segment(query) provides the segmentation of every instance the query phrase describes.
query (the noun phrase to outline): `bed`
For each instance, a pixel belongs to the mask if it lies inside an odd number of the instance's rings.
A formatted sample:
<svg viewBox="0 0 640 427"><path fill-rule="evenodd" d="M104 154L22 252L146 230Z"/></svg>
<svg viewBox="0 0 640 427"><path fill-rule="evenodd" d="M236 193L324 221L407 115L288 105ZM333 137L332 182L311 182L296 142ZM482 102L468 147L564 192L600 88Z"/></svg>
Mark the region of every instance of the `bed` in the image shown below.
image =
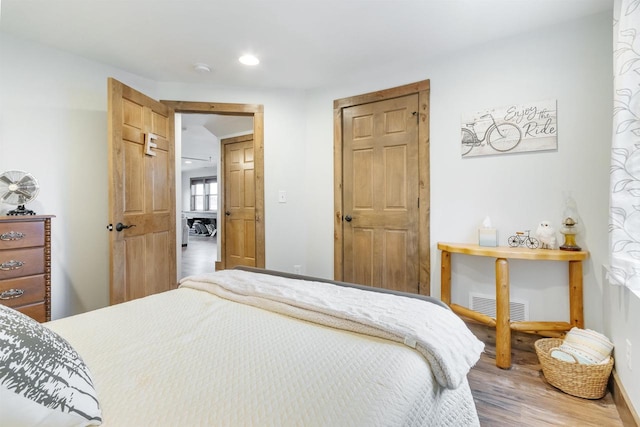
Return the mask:
<svg viewBox="0 0 640 427"><path fill-rule="evenodd" d="M69 381L55 389L65 397L62 404L54 402L48 412L21 424L24 413L37 411L32 406L22 411L25 397L7 385L7 348L22 346L10 328L3 327L0 338L10 341L0 352L0 419L11 420L17 425L29 425L180 426L473 426L480 425L466 376L484 348L458 317L437 299L258 269L236 269L184 278L178 289L35 326L20 325L43 329L47 337L39 339L72 352L64 357L76 365L64 372L79 370L80 387ZM41 382L42 372L32 374L32 387L38 391L56 388ZM11 324L4 309L3 325ZM44 366L40 358L36 368Z"/></svg>

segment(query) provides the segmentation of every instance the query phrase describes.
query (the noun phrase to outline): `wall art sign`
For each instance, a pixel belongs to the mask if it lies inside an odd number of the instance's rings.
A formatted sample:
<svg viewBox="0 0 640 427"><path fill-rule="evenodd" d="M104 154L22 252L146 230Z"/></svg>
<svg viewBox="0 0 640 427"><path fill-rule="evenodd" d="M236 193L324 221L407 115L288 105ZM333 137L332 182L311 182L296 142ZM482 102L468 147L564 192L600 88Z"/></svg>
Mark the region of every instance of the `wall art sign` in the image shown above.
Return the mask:
<svg viewBox="0 0 640 427"><path fill-rule="evenodd" d="M557 149L557 100L547 100L522 104L515 104L463 115L461 121L461 150L462 157L467 157Z"/></svg>

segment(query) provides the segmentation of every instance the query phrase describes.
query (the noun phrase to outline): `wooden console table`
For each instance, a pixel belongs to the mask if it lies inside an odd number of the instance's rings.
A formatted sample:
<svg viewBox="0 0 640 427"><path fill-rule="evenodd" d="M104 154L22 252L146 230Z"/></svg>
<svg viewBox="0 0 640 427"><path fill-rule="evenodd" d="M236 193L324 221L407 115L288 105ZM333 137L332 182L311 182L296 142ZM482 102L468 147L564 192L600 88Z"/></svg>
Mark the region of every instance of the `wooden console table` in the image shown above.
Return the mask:
<svg viewBox="0 0 640 427"><path fill-rule="evenodd" d="M569 330L574 326L584 328L583 307L583 276L582 261L590 256L587 251L571 251L506 247L487 247L474 244L448 243L438 242L438 249L442 250L441 259L441 299L457 314L496 328L496 366L505 369L511 368L511 330L529 332L551 331L556 333ZM518 259L538 261L544 260L551 261L567 261L569 265L569 306L570 322L529 321L511 322L510 317L509 292L509 272L508 259ZM496 294L496 319L456 304L451 303L451 253L497 258L495 264Z"/></svg>

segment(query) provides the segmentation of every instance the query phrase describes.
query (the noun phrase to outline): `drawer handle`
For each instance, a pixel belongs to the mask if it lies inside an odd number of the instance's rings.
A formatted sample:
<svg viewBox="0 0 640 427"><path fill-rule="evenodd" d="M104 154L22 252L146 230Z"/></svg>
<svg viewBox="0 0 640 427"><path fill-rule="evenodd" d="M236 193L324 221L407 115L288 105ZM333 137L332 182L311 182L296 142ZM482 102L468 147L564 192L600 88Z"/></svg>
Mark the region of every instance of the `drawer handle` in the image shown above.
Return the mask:
<svg viewBox="0 0 640 427"><path fill-rule="evenodd" d="M25 263L26 262L11 260L10 261L0 264L0 270L6 271L15 270L23 267Z"/></svg>
<svg viewBox="0 0 640 427"><path fill-rule="evenodd" d="M0 240L7 241L12 241L19 240L25 237L26 236L24 233L20 232L10 231L11 232L1 234L0 236Z"/></svg>
<svg viewBox="0 0 640 427"><path fill-rule="evenodd" d="M22 297L25 291L21 289L10 289L0 293L0 300L7 300Z"/></svg>

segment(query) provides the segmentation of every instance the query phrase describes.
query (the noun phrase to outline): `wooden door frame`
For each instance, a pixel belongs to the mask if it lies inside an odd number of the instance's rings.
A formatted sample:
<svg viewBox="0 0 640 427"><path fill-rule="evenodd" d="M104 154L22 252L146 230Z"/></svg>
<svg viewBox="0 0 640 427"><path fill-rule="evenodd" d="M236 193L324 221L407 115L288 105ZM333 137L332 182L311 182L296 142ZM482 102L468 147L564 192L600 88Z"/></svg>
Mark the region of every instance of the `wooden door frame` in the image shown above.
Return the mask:
<svg viewBox="0 0 640 427"><path fill-rule="evenodd" d="M342 280L344 263L343 256L343 208L342 204L343 194L343 134L342 129L343 109L355 106L414 94L418 94L419 110L418 128L419 202L419 290L420 294L430 295L430 159L429 154L430 148L429 131L430 115L429 110L430 80L424 80L418 82L383 90L336 100L334 102L334 252L334 280Z"/></svg>
<svg viewBox="0 0 640 427"><path fill-rule="evenodd" d="M161 100L160 102L170 107L177 113L193 113L202 114L211 113L235 116L249 116L253 117L255 183L256 247L256 267L265 268L265 234L264 211L264 109L262 104L255 104L215 103L181 101ZM220 241L219 250L224 250L224 227L220 227L218 234ZM225 269L224 256L220 256L221 261L216 261L215 271ZM224 212L224 198L222 208ZM220 217L217 222L220 224Z"/></svg>

